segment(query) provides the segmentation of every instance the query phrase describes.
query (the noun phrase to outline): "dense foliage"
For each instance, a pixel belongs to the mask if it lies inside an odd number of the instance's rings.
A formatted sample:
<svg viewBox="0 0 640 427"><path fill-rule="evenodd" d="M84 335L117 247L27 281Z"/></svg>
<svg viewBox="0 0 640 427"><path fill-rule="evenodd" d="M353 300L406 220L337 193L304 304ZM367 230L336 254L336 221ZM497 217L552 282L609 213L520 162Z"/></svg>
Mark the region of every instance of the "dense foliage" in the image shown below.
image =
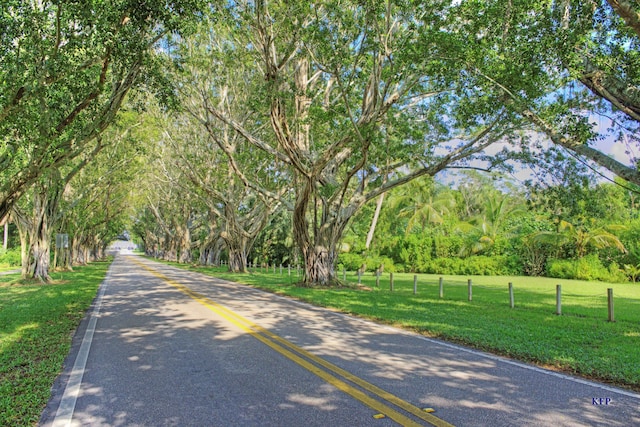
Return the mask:
<svg viewBox="0 0 640 427"><path fill-rule="evenodd" d="M484 275L540 275L568 279L600 280L616 282L637 280L640 261L637 241L640 231L640 211L637 201L638 193L620 181L573 187L571 192L560 186L527 188L514 186L508 181L476 172L462 173L448 185L424 178L390 193L381 213L370 249L365 248L365 234L371 223L374 207L370 205L354 218L342 243L337 269L392 272L396 271L441 274ZM293 259L293 249L280 246L290 231L290 223L281 219L268 226L259 238L253 253L254 259L262 262L285 265Z"/></svg>
<svg viewBox="0 0 640 427"><path fill-rule="evenodd" d="M68 230L75 242L97 253L118 230L128 226L150 254L183 262L214 264L226 259L233 271L245 271L248 263L296 262L303 266L305 286L330 284L338 279L338 267L434 272L576 276L615 280L640 276L636 244L634 184L640 183L635 153L640 106L636 93L639 31L635 3L623 1L395 1L264 1L206 2L179 0L151 4L121 0L113 2L81 1L83 7L57 2L8 2L0 17L0 62L0 217L20 226L23 274L47 279L53 233ZM477 174L451 176L449 168L511 173L522 165L534 165L536 177L525 185L494 184ZM590 171L605 169L624 178L626 190L603 183ZM139 185L124 193L132 176L113 170L127 167L139 171ZM81 170L103 158L112 163L81 174ZM625 156L609 157L607 144ZM128 219L124 212L133 206L137 213ZM132 153L117 144L125 140ZM450 184L436 185L431 177ZM102 204L105 212L93 213Z"/></svg>

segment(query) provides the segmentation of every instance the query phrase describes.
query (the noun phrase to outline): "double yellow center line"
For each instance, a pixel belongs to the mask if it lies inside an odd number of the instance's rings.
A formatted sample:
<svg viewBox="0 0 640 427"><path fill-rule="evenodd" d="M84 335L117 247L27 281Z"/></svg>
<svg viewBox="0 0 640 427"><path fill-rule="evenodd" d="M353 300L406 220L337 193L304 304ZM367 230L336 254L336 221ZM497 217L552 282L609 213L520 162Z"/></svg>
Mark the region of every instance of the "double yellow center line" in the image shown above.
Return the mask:
<svg viewBox="0 0 640 427"><path fill-rule="evenodd" d="M168 284L174 287L271 348L319 377L328 383L363 403L378 412L404 426L418 426L422 425L383 402L390 403L401 409L434 426L441 427L454 427L445 421L354 375L312 354L298 346L243 317L210 299L171 279L159 272L138 261L134 260L134 262ZM377 400L361 390L366 391L382 400ZM344 379L361 388L359 389L344 381Z"/></svg>

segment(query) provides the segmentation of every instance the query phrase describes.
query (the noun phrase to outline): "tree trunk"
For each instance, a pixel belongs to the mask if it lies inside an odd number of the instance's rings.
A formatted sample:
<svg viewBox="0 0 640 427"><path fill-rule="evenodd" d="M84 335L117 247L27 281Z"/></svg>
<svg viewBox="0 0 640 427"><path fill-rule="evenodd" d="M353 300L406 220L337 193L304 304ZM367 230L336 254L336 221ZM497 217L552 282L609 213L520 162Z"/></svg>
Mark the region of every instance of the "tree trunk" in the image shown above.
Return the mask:
<svg viewBox="0 0 640 427"><path fill-rule="evenodd" d="M191 237L189 228L185 226L180 228L179 230L179 253L178 262L183 263L189 263L192 261L191 246Z"/></svg>
<svg viewBox="0 0 640 427"><path fill-rule="evenodd" d="M167 261L176 262L178 261L177 252L177 245L174 236L170 235L166 232L165 241L165 250L163 254L163 259Z"/></svg>
<svg viewBox="0 0 640 427"><path fill-rule="evenodd" d="M200 254L199 263L202 265L219 265L220 261L221 253L224 247L224 241L219 237L216 239L208 239L205 244L201 246L200 250Z"/></svg>
<svg viewBox="0 0 640 427"><path fill-rule="evenodd" d="M82 265L83 263L81 260L81 244L82 236L76 235L71 239L70 248L71 246L70 263L72 265L77 264Z"/></svg>
<svg viewBox="0 0 640 427"><path fill-rule="evenodd" d="M50 227L50 215L57 207L57 201L56 197L50 197L46 188L35 188L33 200L33 216L29 228L29 243L30 247L29 251L32 263L29 267L28 276L46 282L50 280L49 272L50 260L50 242L51 238Z"/></svg>
<svg viewBox="0 0 640 427"><path fill-rule="evenodd" d="M90 250L88 244L85 244L82 249L84 264L87 264L90 260Z"/></svg>
<svg viewBox="0 0 640 427"><path fill-rule="evenodd" d="M304 272L303 285L311 287L316 286L331 286L337 282L335 275L336 248L350 216L345 210L346 216L342 216L328 207L326 203L322 203L323 209L320 215L308 215L307 211L314 206L311 202L313 184L308 184L299 188L293 214L293 224L294 238L301 251L304 262ZM314 217L313 227L309 222L308 217Z"/></svg>
<svg viewBox="0 0 640 427"><path fill-rule="evenodd" d="M224 231L221 235L225 242L228 250L229 258L229 271L236 273L244 273L248 272L247 268L248 248L248 244L247 239L237 235L233 236Z"/></svg>
<svg viewBox="0 0 640 427"><path fill-rule="evenodd" d="M381 193L376 204L376 207L372 221L366 238L365 249L369 249L371 243L374 236L375 231L384 199L384 193Z"/></svg>
<svg viewBox="0 0 640 427"><path fill-rule="evenodd" d="M18 230L19 234L21 249L21 275L24 279L28 276L29 266L29 245L28 232L24 224L19 221L17 221Z"/></svg>
<svg viewBox="0 0 640 427"><path fill-rule="evenodd" d="M316 286L329 286L335 283L336 280L335 275L335 245L333 245L334 249L331 249L324 246L315 246L305 253L305 272L304 281L305 285Z"/></svg>
<svg viewBox="0 0 640 427"><path fill-rule="evenodd" d="M220 242L217 242L213 247L209 249L208 257L207 258L206 265L210 265L219 266L220 264L221 256L223 248L224 245L220 244Z"/></svg>
<svg viewBox="0 0 640 427"><path fill-rule="evenodd" d="M240 248L236 248L232 249L230 247L229 252L229 271L236 273L244 273L248 272L247 267L247 254L245 250Z"/></svg>
<svg viewBox="0 0 640 427"><path fill-rule="evenodd" d="M46 282L51 279L48 273L49 272L50 258L50 247L49 236L40 234L32 242L32 252L33 262L32 267L29 273L31 277L40 279L41 281Z"/></svg>

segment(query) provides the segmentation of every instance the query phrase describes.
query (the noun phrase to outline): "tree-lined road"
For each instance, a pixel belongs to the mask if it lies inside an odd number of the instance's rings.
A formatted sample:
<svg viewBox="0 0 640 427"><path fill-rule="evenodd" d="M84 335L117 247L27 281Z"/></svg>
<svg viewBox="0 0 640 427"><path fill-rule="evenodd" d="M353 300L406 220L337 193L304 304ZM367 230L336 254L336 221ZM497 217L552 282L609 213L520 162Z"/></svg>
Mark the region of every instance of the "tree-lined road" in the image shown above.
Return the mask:
<svg viewBox="0 0 640 427"><path fill-rule="evenodd" d="M117 256L100 291L93 310L78 330L64 373L54 385L53 395L41 419L41 425L142 425L157 426L302 425L335 426L442 425L471 426L552 425L556 426L595 425L619 426L640 425L640 395L539 369L311 306L243 286L131 256ZM436 412L426 413L423 408L433 408Z"/></svg>

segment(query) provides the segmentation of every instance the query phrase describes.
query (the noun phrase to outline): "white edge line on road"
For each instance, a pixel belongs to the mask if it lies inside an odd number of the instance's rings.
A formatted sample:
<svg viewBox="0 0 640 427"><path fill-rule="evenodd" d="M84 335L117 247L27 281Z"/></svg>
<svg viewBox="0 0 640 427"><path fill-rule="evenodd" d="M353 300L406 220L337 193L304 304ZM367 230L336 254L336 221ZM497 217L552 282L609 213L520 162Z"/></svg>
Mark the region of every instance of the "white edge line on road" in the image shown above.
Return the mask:
<svg viewBox="0 0 640 427"><path fill-rule="evenodd" d="M374 322L361 318L322 307L318 307L308 303L291 298L265 291L251 286L229 281L215 277L196 272L189 272L200 275L205 278L219 280L226 284L242 285L259 292L271 295L279 299L285 300L308 308L329 310L332 313L338 316L369 324L378 326L388 330L417 338L441 346L461 351L491 360L508 364L543 374L563 379L584 385L601 389L606 391L633 398L640 399L640 394L588 380L579 378L516 361L499 356L468 348L436 339L427 337L413 332ZM163 264L163 266L182 272L187 271Z"/></svg>
<svg viewBox="0 0 640 427"><path fill-rule="evenodd" d="M395 332L415 337L422 340L444 347L464 352L495 361L508 364L539 373L559 378L581 384L615 393L640 400L640 394L588 380L568 375L510 359L484 352L472 349L440 340L423 336L419 334L390 326L373 322L346 314L342 313L336 313L337 315L357 320L361 322L374 324ZM296 301L297 303L306 304L305 302Z"/></svg>
<svg viewBox="0 0 640 427"><path fill-rule="evenodd" d="M79 392L94 334L98 317L108 282L111 276L113 262L108 270L104 280L101 284L95 304L90 316L89 322L86 330L77 356L62 397L54 419L52 425L54 427L64 427L71 426L74 411Z"/></svg>

